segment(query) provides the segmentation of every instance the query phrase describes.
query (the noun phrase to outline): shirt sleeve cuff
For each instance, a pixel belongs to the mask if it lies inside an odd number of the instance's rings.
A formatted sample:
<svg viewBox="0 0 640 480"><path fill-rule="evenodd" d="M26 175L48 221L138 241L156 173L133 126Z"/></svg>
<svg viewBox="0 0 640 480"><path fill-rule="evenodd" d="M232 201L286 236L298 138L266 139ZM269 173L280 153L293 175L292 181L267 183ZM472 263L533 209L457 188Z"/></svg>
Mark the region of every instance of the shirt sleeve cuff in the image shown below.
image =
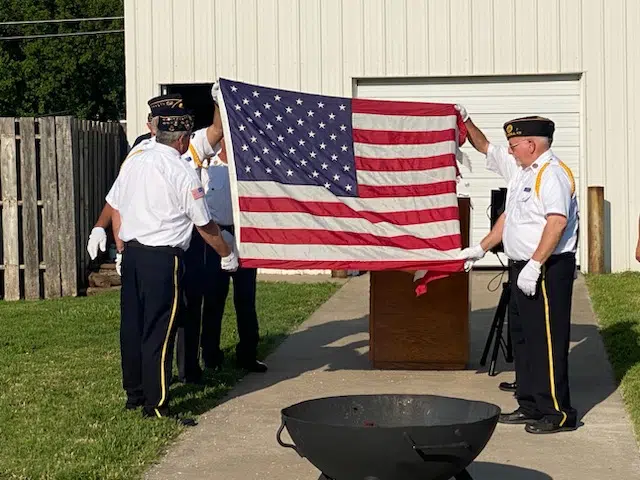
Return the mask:
<svg viewBox="0 0 640 480"><path fill-rule="evenodd" d="M113 196L109 195L107 195L105 199L106 203L108 203L113 209L118 210L119 210L118 207L113 198Z"/></svg>
<svg viewBox="0 0 640 480"><path fill-rule="evenodd" d="M568 217L568 213L561 208L557 207L550 207L552 208L547 208L545 212L545 215L550 215L554 214L561 215L565 217Z"/></svg>

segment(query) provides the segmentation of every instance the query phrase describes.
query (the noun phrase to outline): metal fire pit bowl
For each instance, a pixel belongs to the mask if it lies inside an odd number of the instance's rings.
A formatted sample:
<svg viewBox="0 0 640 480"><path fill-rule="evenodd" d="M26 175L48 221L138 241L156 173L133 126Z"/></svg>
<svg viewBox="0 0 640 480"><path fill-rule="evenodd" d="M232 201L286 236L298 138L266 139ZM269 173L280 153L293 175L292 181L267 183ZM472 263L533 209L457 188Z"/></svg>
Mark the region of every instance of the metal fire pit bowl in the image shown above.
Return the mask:
<svg viewBox="0 0 640 480"><path fill-rule="evenodd" d="M329 480L450 480L468 480L472 478L465 469L482 451L494 432L500 412L499 406L483 402L429 395L399 395L389 394L328 397L310 400L295 404L281 410L282 423L277 433L277 442L284 447L291 448L309 461ZM284 443L281 435L285 427L295 445Z"/></svg>

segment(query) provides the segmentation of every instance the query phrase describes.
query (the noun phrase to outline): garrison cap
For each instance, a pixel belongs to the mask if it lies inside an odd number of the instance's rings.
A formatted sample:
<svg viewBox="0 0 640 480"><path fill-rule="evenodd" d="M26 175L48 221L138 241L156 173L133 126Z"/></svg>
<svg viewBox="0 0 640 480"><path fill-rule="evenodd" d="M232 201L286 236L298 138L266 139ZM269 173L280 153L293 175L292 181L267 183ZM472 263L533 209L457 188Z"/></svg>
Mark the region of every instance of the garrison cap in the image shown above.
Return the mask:
<svg viewBox="0 0 640 480"><path fill-rule="evenodd" d="M507 139L515 137L526 137L531 136L553 138L555 127L554 122L547 118L536 116L528 116L514 119L504 124L504 129Z"/></svg>
<svg viewBox="0 0 640 480"><path fill-rule="evenodd" d="M151 116L157 116L163 113L164 110L177 108L178 109L183 109L184 107L182 98L181 94L178 93L174 94L170 94L158 96L153 98L148 101L148 104L151 110Z"/></svg>
<svg viewBox="0 0 640 480"><path fill-rule="evenodd" d="M160 131L177 132L192 132L194 125L194 121L192 116L185 110L177 107L170 112L166 111L162 111L158 117L158 128Z"/></svg>

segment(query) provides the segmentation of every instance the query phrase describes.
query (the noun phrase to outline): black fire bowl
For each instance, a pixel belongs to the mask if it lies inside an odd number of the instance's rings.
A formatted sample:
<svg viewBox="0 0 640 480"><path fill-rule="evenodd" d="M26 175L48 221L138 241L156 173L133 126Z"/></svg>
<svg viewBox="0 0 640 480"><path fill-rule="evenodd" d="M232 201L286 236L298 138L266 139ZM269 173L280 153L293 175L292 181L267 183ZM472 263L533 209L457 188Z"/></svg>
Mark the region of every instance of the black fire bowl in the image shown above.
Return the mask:
<svg viewBox="0 0 640 480"><path fill-rule="evenodd" d="M282 424L277 433L277 440L281 446L291 448L321 471L327 479L338 480L468 480L472 478L466 470L485 447L494 432L500 412L499 406L484 402L430 395L405 395L385 394L329 397L309 400L289 406L281 411ZM294 444L287 444L281 439L285 426Z"/></svg>

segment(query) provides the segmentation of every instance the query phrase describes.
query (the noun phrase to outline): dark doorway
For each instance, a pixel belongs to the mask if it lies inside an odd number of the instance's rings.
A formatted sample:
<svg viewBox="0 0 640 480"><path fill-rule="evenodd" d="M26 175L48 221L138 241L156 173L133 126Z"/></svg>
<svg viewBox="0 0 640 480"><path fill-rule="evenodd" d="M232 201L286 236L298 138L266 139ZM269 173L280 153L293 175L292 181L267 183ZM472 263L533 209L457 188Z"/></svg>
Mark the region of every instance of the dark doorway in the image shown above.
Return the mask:
<svg viewBox="0 0 640 480"><path fill-rule="evenodd" d="M162 89L164 94L176 93L180 93L183 98L185 108L191 110L195 118L195 125L194 130L207 127L213 123L214 103L211 94L211 89L214 83L200 83L198 84L174 84L164 85Z"/></svg>

